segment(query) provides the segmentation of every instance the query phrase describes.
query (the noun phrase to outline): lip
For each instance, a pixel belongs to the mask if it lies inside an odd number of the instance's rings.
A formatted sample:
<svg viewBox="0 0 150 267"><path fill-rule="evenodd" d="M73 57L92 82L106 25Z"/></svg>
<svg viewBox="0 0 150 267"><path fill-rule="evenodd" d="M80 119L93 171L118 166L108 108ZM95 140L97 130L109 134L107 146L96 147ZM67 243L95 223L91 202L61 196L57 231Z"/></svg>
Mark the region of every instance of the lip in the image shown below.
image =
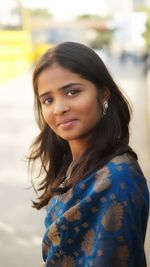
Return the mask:
<svg viewBox="0 0 150 267"><path fill-rule="evenodd" d="M57 126L61 128L69 128L73 125L76 120L77 119L67 119L69 120L65 120L58 123Z"/></svg>

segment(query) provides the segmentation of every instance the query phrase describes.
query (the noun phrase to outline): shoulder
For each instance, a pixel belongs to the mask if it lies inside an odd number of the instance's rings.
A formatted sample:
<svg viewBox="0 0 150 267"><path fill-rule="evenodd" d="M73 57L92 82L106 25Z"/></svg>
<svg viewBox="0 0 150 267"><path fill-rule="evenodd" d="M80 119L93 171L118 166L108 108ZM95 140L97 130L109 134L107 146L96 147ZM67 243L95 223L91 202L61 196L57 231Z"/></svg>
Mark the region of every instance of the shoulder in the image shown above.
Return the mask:
<svg viewBox="0 0 150 267"><path fill-rule="evenodd" d="M148 212L149 200L149 192L146 180L138 163L138 161L131 156L127 154L122 154L124 155L117 156L107 163L103 168L98 171L96 175L99 180L99 184L101 183L109 185L107 188L107 191L105 191L105 198L112 201L112 200L123 204L126 208L133 206L133 210L140 210L146 207L146 213Z"/></svg>
<svg viewBox="0 0 150 267"><path fill-rule="evenodd" d="M127 181L128 180L132 179L145 180L145 178L138 162L134 157L126 153L125 154L114 157L112 160L107 163L105 167L107 167L109 170L110 175L112 178L113 179L121 177Z"/></svg>
<svg viewBox="0 0 150 267"><path fill-rule="evenodd" d="M127 190L128 192L133 191L131 192L138 190L143 190L143 188L147 188L147 185L146 180L141 169L137 160L133 157L126 153L113 158L102 168L96 172L96 177L100 179L100 180L105 179L109 180L110 185L111 183L111 188L113 188L119 192L120 192L121 189Z"/></svg>

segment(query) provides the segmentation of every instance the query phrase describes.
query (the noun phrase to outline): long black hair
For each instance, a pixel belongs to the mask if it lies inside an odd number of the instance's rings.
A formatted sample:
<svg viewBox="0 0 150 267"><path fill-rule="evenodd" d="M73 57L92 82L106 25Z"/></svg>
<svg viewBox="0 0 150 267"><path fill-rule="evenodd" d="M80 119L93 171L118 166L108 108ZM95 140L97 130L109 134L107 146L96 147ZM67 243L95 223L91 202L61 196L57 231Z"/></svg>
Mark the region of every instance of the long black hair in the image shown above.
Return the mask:
<svg viewBox="0 0 150 267"><path fill-rule="evenodd" d="M33 74L33 84L35 100L35 109L36 119L40 130L39 134L32 145L29 157L29 165L39 159L40 159L40 170L38 176L40 179L37 190L42 192L37 201L33 203L33 206L39 209L47 204L49 200L54 193L66 192L69 188L74 186L80 179L84 179L88 174L97 169L102 167L117 154L130 153L136 158L138 157L128 145L129 141L129 125L131 113L131 108L127 99L114 81L105 65L97 53L85 45L73 42L64 42L50 49L40 58L35 67ZM78 74L83 78L90 81L96 86L98 93L103 93L107 88L110 93L109 106L106 115L102 117L102 118L96 127L87 149L75 166L72 171L68 186L62 189L60 186L65 176L66 171L72 159L71 151L68 142L57 136L47 124L44 119L41 106L38 95L38 79L41 73L48 68L49 68L55 63L56 63L74 73Z"/></svg>

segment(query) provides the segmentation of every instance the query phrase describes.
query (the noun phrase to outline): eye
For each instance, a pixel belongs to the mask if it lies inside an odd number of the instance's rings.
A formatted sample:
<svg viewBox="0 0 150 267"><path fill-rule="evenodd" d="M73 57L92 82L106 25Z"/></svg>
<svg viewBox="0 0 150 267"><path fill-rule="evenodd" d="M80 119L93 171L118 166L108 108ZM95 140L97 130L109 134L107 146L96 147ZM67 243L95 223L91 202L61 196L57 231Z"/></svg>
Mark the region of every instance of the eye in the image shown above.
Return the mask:
<svg viewBox="0 0 150 267"><path fill-rule="evenodd" d="M52 102L52 98L50 97L46 98L42 101L42 104L46 105L50 105Z"/></svg>
<svg viewBox="0 0 150 267"><path fill-rule="evenodd" d="M72 96L78 94L79 92L79 90L75 89L70 89L72 90L68 90L67 93L68 96Z"/></svg>

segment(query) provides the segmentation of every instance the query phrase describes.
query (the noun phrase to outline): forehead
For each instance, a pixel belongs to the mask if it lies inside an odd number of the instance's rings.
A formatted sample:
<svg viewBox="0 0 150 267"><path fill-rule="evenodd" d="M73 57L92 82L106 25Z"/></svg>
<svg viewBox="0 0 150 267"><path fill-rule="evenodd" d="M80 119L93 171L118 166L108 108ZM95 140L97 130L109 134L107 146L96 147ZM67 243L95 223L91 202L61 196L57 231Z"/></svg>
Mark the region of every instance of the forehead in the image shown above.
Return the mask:
<svg viewBox="0 0 150 267"><path fill-rule="evenodd" d="M79 76L81 75L71 72L70 70L63 67L56 63L51 66L42 71L42 72L39 76L38 80L39 82L48 80L55 81L56 76L57 78L57 80L59 80L63 78L67 78L71 76Z"/></svg>
<svg viewBox="0 0 150 267"><path fill-rule="evenodd" d="M38 93L42 93L43 91L48 90L60 88L67 84L72 83L84 83L88 82L87 80L82 78L79 74L74 73L67 69L55 63L50 67L49 67L42 72L39 76L37 82L37 87Z"/></svg>

